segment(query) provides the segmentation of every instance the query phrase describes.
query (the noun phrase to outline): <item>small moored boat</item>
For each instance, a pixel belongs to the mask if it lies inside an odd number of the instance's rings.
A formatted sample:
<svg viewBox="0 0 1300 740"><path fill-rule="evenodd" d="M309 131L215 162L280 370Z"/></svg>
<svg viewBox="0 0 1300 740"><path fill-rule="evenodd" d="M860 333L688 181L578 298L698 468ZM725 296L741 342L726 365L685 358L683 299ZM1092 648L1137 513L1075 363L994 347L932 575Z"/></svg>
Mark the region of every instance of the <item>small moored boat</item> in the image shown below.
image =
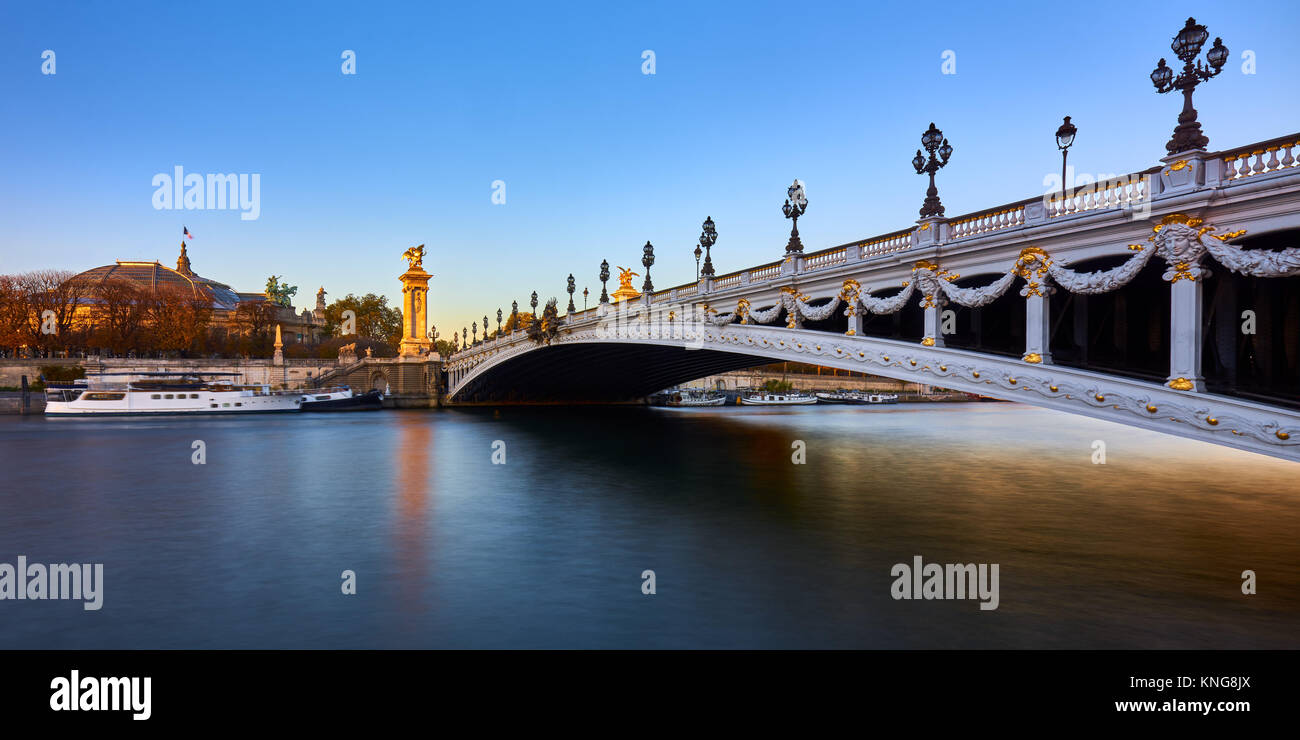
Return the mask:
<svg viewBox="0 0 1300 740"><path fill-rule="evenodd" d="M858 391L842 391L820 392L815 395L819 402L833 404L852 404L856 405L898 403L898 396L890 394L875 394Z"/></svg>
<svg viewBox="0 0 1300 740"><path fill-rule="evenodd" d="M672 395L667 402L668 406L681 407L708 407L721 406L726 403L726 396L722 394L687 390Z"/></svg>
<svg viewBox="0 0 1300 740"><path fill-rule="evenodd" d="M816 396L795 392L786 392L784 393L755 393L740 396L739 403L743 405L762 405L766 406L781 405L806 405L815 404L819 401Z"/></svg>
<svg viewBox="0 0 1300 740"><path fill-rule="evenodd" d="M333 395L328 392L303 396L303 402L300 409L304 412L327 412L379 410L383 408L383 393L376 389L360 395L352 395L350 390L346 396L339 396Z"/></svg>

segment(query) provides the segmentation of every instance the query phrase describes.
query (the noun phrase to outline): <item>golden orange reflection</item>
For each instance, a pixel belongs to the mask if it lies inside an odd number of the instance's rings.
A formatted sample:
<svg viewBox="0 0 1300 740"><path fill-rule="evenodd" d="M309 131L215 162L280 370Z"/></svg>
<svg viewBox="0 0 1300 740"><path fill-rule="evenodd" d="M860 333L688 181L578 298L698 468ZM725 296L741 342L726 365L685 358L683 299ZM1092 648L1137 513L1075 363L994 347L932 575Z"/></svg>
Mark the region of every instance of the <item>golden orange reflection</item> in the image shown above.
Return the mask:
<svg viewBox="0 0 1300 740"><path fill-rule="evenodd" d="M396 448L397 457L394 467L394 476L397 504L395 508L396 520L394 524L397 573L400 585L399 596L407 606L416 607L428 581L429 563L426 553L428 530L428 509L430 470L430 454L432 447L432 426L429 422L429 415L412 412L398 412L397 432L400 440Z"/></svg>

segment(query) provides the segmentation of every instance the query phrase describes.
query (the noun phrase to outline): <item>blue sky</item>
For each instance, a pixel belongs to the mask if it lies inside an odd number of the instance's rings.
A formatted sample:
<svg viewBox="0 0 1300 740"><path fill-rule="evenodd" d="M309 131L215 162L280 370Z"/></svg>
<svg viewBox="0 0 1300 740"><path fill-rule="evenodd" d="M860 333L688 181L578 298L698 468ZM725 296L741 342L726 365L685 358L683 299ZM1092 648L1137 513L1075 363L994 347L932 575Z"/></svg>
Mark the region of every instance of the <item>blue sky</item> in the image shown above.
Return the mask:
<svg viewBox="0 0 1300 740"><path fill-rule="evenodd" d="M1126 173L1156 164L1176 122L1180 98L1154 93L1148 75L1190 13L1233 52L1224 72L1197 91L1196 103L1212 149L1233 147L1300 130L1300 56L1293 29L1300 27L1300 6L1293 2L1083 3L936 3L927 20L918 4L816 3L367 4L361 3L19 3L5 0L0 18L0 273L48 267L81 271L119 258L175 261L183 224L196 234L190 252L196 272L256 292L273 273L300 287L296 305L309 305L320 284L334 297L374 291L397 303L405 247L426 243L433 320L445 334L535 291L561 299L569 272L597 298L599 261L640 268L641 245L655 244L654 284L661 289L694 279L694 248L703 218L713 216L720 236L713 257L720 273L780 258L790 228L779 209L792 178L806 182L810 206L799 228L809 251L907 227L916 220L926 185L908 163L931 119L947 134L956 152L938 182L949 217L1039 194L1061 161L1051 135L1067 113L1080 129L1069 159L1081 173ZM155 210L152 177L178 165L188 172L261 174L261 217L245 222L236 211ZM356 75L341 74L344 49L356 52ZM45 49L56 53L56 75L40 73ZM941 74L944 50L955 52L956 74ZM655 52L655 75L642 74L642 51ZM492 204L494 180L505 181L506 204ZM1245 50L1254 51L1256 74L1241 72Z"/></svg>

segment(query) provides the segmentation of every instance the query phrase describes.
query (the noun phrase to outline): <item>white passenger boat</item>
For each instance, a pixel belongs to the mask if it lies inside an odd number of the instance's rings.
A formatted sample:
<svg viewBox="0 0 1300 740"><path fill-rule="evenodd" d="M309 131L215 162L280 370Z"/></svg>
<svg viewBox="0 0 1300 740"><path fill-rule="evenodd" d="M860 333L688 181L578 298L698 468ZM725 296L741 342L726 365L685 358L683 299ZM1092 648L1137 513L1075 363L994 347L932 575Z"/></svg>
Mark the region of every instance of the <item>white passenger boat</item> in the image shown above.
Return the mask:
<svg viewBox="0 0 1300 740"><path fill-rule="evenodd" d="M739 402L744 405L805 405L816 404L818 400L815 396L796 392L788 392L784 393L757 393L740 396Z"/></svg>
<svg viewBox="0 0 1300 740"><path fill-rule="evenodd" d="M345 387L300 391L272 390L268 384L247 384L236 382L240 373L103 373L69 384L47 384L45 414L50 416L191 415L298 412L304 404L352 397L352 391ZM130 379L119 380L124 375Z"/></svg>

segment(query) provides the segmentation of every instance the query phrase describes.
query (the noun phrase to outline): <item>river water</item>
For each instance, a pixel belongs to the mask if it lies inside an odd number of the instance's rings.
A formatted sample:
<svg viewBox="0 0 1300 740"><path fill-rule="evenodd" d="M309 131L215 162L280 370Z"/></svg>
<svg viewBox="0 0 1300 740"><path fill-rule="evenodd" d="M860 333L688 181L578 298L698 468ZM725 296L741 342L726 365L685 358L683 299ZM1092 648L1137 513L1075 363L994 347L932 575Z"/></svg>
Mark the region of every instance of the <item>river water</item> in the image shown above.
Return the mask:
<svg viewBox="0 0 1300 740"><path fill-rule="evenodd" d="M1011 404L975 403L872 407L722 408L524 408L202 418L64 419L0 416L0 563L103 563L103 608L87 612L78 601L0 601L0 648L215 648L565 647L580 648L1187 648L1300 647L1300 465L1094 420ZM927 562L999 564L998 609L981 611L977 600L894 600L892 568L919 555ZM1241 593L1244 570L1256 572L1257 594ZM355 595L341 593L345 570L355 572ZM644 570L654 570L655 594L642 593ZM204 442L206 464L193 464L195 439ZM1105 443L1106 463L1093 464L1095 440Z"/></svg>

